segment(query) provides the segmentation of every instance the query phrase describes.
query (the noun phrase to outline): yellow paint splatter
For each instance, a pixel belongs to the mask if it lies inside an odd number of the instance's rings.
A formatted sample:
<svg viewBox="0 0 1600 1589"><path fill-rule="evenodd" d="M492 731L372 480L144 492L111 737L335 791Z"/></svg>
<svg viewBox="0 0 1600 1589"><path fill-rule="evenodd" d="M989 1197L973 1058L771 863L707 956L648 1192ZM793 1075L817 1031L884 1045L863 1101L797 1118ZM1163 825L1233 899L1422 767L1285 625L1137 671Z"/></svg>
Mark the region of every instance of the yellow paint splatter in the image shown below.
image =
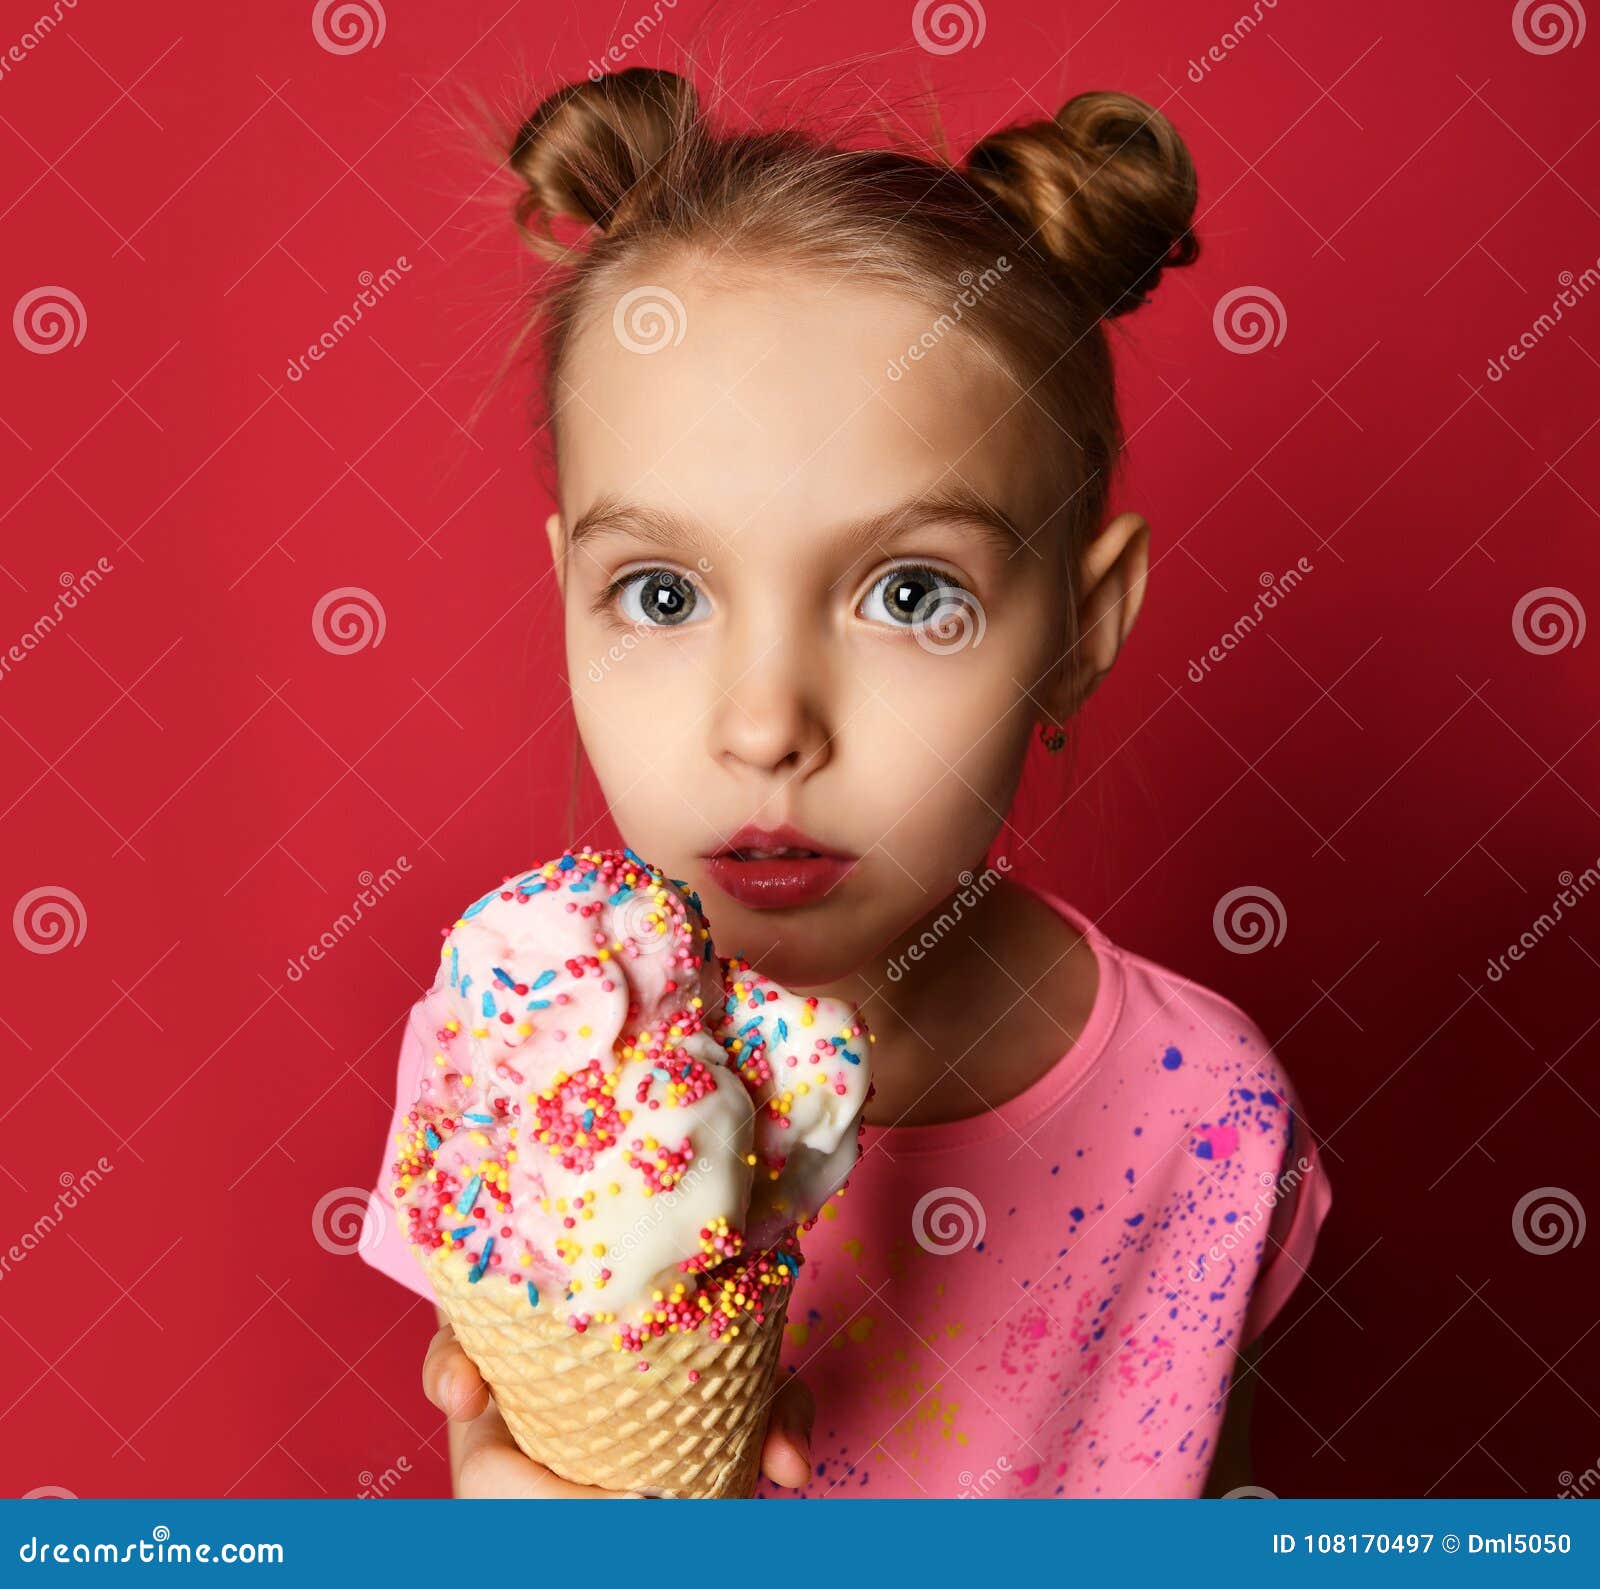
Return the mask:
<svg viewBox="0 0 1600 1589"><path fill-rule="evenodd" d="M850 1239L841 1243L842 1250L851 1256L859 1267L861 1261L862 1253L862 1245L859 1239Z"/></svg>
<svg viewBox="0 0 1600 1589"><path fill-rule="evenodd" d="M876 1326L876 1319L869 1315L857 1318L848 1326L847 1333L850 1339L858 1344L866 1342L872 1334Z"/></svg>
<svg viewBox="0 0 1600 1589"><path fill-rule="evenodd" d="M810 1332L810 1326L806 1323L798 1321L790 1321L786 1327L786 1333L791 1344L797 1347L802 1347L806 1345Z"/></svg>

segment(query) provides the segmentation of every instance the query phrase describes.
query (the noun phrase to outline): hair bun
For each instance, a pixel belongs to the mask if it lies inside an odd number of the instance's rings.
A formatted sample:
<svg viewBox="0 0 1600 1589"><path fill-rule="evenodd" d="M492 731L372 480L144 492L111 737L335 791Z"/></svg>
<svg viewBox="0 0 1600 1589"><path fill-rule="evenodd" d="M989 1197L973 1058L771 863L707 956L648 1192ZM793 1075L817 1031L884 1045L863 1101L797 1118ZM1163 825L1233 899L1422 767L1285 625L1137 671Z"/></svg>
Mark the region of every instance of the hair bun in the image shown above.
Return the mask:
<svg viewBox="0 0 1600 1589"><path fill-rule="evenodd" d="M689 80L664 70L636 67L567 85L543 100L516 132L507 159L527 185L514 210L520 225L548 236L550 219L558 216L606 230L616 227L629 202L681 137L698 122L699 98Z"/></svg>
<svg viewBox="0 0 1600 1589"><path fill-rule="evenodd" d="M1197 198L1196 172L1185 143L1166 117L1142 100L1116 92L1087 92L1070 99L1053 119L1007 129L980 141L967 157L966 174L1026 223L1032 241L1060 264L1100 315L1123 315L1146 301L1164 269L1193 263L1199 245L1190 229Z"/></svg>

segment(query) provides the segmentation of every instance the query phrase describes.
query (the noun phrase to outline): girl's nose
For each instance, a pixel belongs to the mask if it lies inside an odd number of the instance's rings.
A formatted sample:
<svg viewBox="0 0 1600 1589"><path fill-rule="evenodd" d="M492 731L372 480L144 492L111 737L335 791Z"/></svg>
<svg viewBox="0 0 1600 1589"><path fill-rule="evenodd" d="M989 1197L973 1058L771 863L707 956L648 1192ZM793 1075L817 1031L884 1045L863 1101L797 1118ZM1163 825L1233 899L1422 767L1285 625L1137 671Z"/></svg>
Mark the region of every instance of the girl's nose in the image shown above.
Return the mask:
<svg viewBox="0 0 1600 1589"><path fill-rule="evenodd" d="M826 670L820 658L797 637L771 630L752 636L747 644L731 643L723 649L711 685L717 694L709 713L709 748L714 759L736 768L749 768L761 773L809 776L827 763L831 740L825 704Z"/></svg>

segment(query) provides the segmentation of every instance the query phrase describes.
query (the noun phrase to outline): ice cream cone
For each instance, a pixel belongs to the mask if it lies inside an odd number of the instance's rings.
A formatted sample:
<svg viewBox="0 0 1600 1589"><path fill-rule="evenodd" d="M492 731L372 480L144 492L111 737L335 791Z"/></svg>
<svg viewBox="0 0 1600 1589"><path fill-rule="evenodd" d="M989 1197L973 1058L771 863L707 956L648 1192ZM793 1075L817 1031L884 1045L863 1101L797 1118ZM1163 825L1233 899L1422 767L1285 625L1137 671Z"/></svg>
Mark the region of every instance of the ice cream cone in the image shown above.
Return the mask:
<svg viewBox="0 0 1600 1589"><path fill-rule="evenodd" d="M417 1255L461 1344L487 1381L514 1440L525 1453L570 1482L679 1498L745 1498L755 1493L764 1435L776 1378L791 1284L768 1287L761 1322L748 1316L732 1334L713 1339L703 1328L652 1338L639 1350L616 1349L606 1324L581 1333L546 1309L531 1307L524 1289L493 1275L471 1282L468 1254L442 1248Z"/></svg>

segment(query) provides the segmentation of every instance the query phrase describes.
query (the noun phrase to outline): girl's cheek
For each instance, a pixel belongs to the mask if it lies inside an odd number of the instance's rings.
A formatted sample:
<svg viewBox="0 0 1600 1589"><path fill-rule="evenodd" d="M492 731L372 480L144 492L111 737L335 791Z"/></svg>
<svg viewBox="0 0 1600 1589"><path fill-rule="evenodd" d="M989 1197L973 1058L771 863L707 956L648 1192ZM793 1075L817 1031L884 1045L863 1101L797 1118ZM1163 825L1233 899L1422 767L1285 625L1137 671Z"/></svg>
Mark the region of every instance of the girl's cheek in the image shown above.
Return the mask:
<svg viewBox="0 0 1600 1589"><path fill-rule="evenodd" d="M899 730L888 743L908 742L905 748L914 755L922 751L948 764L966 760L974 749L991 743L1000 724L1026 706L1025 684L1031 658L1011 644L1007 635L973 629L966 638L952 626L950 639L933 635L924 640L908 636L867 648L851 670L864 687L863 698L880 700L888 710L889 725Z"/></svg>
<svg viewBox="0 0 1600 1589"><path fill-rule="evenodd" d="M694 724L704 705L704 678L658 637L595 623L576 627L569 633L568 662L574 711L584 748L608 799L623 799L630 788L672 787L681 781L682 763L695 744Z"/></svg>

